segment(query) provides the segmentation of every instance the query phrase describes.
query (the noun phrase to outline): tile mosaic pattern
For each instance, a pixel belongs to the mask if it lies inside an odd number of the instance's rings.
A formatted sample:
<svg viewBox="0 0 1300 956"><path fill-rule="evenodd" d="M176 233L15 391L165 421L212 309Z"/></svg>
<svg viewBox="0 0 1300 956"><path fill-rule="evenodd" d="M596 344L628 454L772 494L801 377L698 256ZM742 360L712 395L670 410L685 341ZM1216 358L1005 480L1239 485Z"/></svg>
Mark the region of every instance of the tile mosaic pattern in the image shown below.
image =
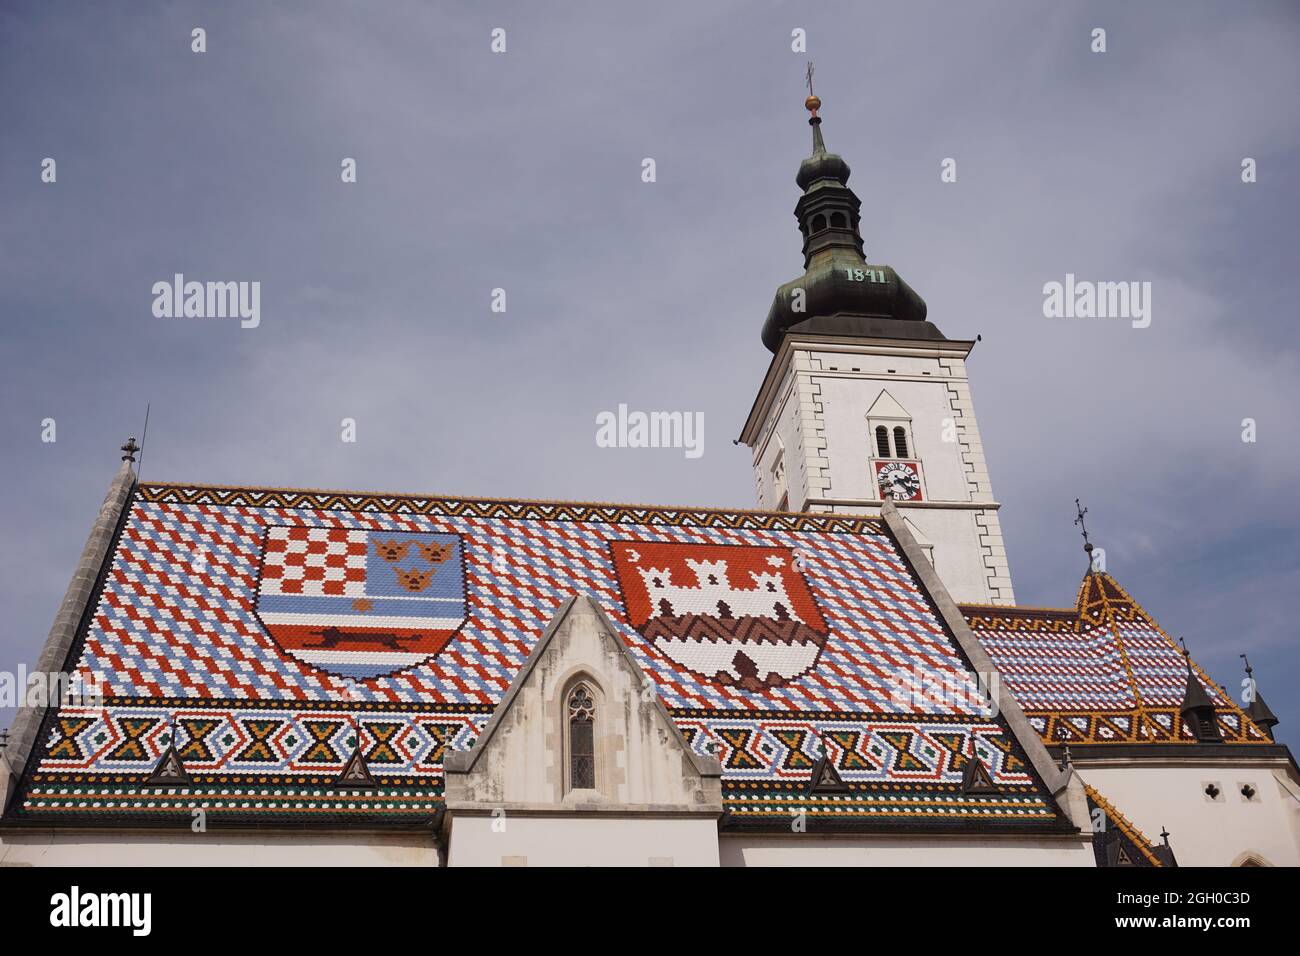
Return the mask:
<svg viewBox="0 0 1300 956"><path fill-rule="evenodd" d="M1180 648L1121 586L1108 575L1096 573L1085 576L1075 609L1000 608L978 605L962 606L964 616L1044 741L1051 744L1196 743L1196 738L1182 723L1179 712L1185 690L1188 664ZM1193 669L1216 706L1220 730L1226 743L1267 744L1269 739L1193 661Z"/></svg>
<svg viewBox="0 0 1300 956"><path fill-rule="evenodd" d="M1152 867L1163 867L1173 865L1173 858L1167 847L1163 849L1152 842L1099 792L1091 786L1085 784L1084 788L1090 815L1101 824L1094 827L1093 836L1094 856L1098 867L1121 866Z"/></svg>
<svg viewBox="0 0 1300 956"><path fill-rule="evenodd" d="M427 819L440 794L442 755L469 747L561 602L573 592L597 599L695 748L722 758L727 805L756 819L796 811L848 824L863 814L914 821L1059 826L1060 816L1003 723L983 710L978 686L893 542L876 522L859 518L142 485L137 489L89 629L75 652L77 671L102 675L110 697L101 707L65 707L47 721L44 751L26 783L20 813L34 816L116 815L149 819L207 801L213 813L260 817L369 814L382 821ZM828 746L850 791L831 800L808 797L805 783L821 746ZM152 791L141 784L171 741L171 730L194 787ZM380 791L342 791L331 785L353 749L357 732ZM961 771L976 751L1001 790L995 799L960 795Z"/></svg>

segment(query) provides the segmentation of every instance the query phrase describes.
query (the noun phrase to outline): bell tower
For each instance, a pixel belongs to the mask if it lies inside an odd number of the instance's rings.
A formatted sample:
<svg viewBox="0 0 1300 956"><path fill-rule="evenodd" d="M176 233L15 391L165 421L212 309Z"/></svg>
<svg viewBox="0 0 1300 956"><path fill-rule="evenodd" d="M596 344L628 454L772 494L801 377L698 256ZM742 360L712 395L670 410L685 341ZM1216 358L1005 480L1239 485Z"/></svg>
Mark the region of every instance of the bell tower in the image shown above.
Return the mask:
<svg viewBox="0 0 1300 956"><path fill-rule="evenodd" d="M764 509L877 514L886 494L893 499L955 600L968 603L1015 604L1010 572L971 395L965 362L975 342L947 338L927 317L926 303L891 267L867 262L860 227L861 201L847 185L851 168L841 156L827 151L821 129L820 100L811 94L805 104L811 115L812 153L801 164L795 181L803 192L794 209L803 240L804 274L778 288L762 329L762 342L774 355L740 438L751 450L760 507Z"/></svg>

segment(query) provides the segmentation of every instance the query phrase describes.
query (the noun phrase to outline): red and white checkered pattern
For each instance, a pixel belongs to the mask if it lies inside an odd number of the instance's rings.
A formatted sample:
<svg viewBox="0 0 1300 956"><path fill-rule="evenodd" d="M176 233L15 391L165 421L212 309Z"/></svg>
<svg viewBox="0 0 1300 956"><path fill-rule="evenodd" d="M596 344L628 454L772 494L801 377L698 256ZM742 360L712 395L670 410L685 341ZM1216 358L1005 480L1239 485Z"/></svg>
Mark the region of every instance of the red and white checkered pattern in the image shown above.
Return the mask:
<svg viewBox="0 0 1300 956"><path fill-rule="evenodd" d="M268 531L262 578L262 593L276 595L330 596L361 597L365 592L367 554L367 531L336 528L272 527Z"/></svg>

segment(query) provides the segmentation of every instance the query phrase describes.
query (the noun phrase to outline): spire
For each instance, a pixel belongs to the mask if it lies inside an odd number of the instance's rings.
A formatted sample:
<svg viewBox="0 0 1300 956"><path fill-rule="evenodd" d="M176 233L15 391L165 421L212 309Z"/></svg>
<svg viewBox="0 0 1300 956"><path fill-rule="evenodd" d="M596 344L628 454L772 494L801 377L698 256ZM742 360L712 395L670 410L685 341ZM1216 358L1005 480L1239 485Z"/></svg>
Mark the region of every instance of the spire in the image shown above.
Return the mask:
<svg viewBox="0 0 1300 956"><path fill-rule="evenodd" d="M1199 743L1222 743L1222 737L1217 724L1215 705L1194 672L1185 640L1180 637L1187 668L1187 677L1184 697L1180 710L1184 725L1190 730Z"/></svg>
<svg viewBox="0 0 1300 956"><path fill-rule="evenodd" d="M813 131L813 154L825 153L826 151L820 128L821 120L818 114L822 101L815 95L813 84L814 64L809 60L806 70L806 84L808 88L809 95L805 101L805 107L811 114L809 123Z"/></svg>
<svg viewBox="0 0 1300 956"><path fill-rule="evenodd" d="M1153 848L1153 853L1163 866L1168 867L1178 867L1175 855L1169 842L1170 832L1162 825L1160 836L1162 840L1161 844Z"/></svg>
<svg viewBox="0 0 1300 956"><path fill-rule="evenodd" d="M1084 540L1084 550L1088 557L1088 566L1086 574L1094 572L1093 559L1092 554L1094 550L1094 546L1090 542L1084 519L1088 512L1087 508L1081 506L1079 498L1076 498L1076 507L1077 517L1073 523L1081 527L1081 535Z"/></svg>
<svg viewBox="0 0 1300 956"><path fill-rule="evenodd" d="M860 229L861 201L847 185L851 167L840 155L827 151L822 129L821 100L813 91L811 63L805 75L809 93L804 103L812 130L812 153L801 162L795 181L803 192L794 210L803 239L804 275L779 287L763 327L762 340L771 351L777 352L787 330L829 335L903 339L944 340L942 333L926 320L927 309L923 300L888 265L871 265L866 261Z"/></svg>
<svg viewBox="0 0 1300 956"><path fill-rule="evenodd" d="M1245 670L1247 677L1247 689L1250 696L1250 701L1246 712L1250 719L1265 732L1270 739L1274 739L1273 729L1280 721L1264 701L1258 690L1257 685L1253 677L1253 670L1245 653L1240 655L1245 663Z"/></svg>
<svg viewBox="0 0 1300 956"><path fill-rule="evenodd" d="M810 61L807 68L807 84L810 94L805 101L805 107L811 115L808 122L812 130L812 154L802 162L796 180L806 197L815 185L823 181L836 183L845 188L851 171L847 163L837 154L829 153L826 148L821 127L822 120L819 114L822 100L813 93L813 66ZM857 214L860 203L852 192L846 188L841 198L846 211L851 207L852 231L858 253L862 253L862 242L858 232ZM805 242L805 264L807 264L808 248Z"/></svg>

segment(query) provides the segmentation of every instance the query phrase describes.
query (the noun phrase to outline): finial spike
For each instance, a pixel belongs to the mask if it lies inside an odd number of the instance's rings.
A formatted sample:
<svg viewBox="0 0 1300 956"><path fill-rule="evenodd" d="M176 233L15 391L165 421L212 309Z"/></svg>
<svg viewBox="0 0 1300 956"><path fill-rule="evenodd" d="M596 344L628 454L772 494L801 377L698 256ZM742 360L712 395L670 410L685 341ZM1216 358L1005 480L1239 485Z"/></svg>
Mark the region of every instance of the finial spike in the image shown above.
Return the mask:
<svg viewBox="0 0 1300 956"><path fill-rule="evenodd" d="M825 147L819 127L821 122L818 112L821 102L814 92L813 84L814 64L809 60L806 69L806 84L809 94L805 101L805 107L811 114L809 122L814 131L814 152L825 152Z"/></svg>
<svg viewBox="0 0 1300 956"><path fill-rule="evenodd" d="M1085 516L1088 512L1087 508L1081 506L1080 499L1075 498L1077 516L1074 523L1081 527L1081 535L1085 541L1084 548L1085 552L1089 557L1089 570L1092 570L1092 559L1091 557L1094 547L1090 541L1084 520Z"/></svg>

